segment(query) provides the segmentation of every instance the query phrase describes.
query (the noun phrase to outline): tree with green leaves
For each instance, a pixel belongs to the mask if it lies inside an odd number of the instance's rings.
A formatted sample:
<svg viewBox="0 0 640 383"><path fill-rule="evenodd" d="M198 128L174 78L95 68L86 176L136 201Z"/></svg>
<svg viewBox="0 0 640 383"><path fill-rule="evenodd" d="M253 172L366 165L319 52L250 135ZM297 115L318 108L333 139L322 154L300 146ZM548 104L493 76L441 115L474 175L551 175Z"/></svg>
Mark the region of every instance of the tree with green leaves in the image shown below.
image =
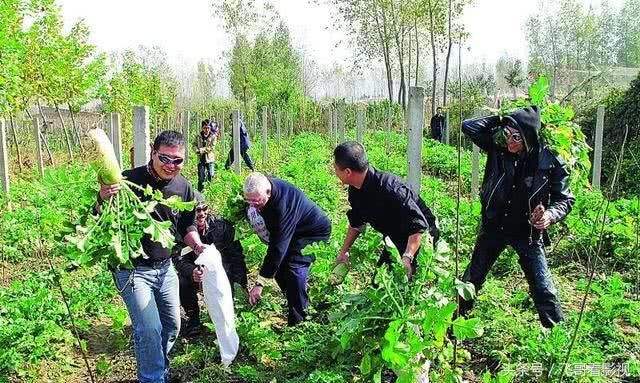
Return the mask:
<svg viewBox="0 0 640 383"><path fill-rule="evenodd" d="M333 23L339 26L348 36L357 51L358 58L365 60L382 60L384 64L387 83L388 101L393 101L394 94L393 55L394 33L393 18L389 0L373 0L369 1L351 0L325 0L333 11L332 15Z"/></svg>
<svg viewBox="0 0 640 383"><path fill-rule="evenodd" d="M445 70L443 82L443 105L447 106L447 99L449 74L450 60L452 50L454 43L461 44L466 39L468 35L464 30L464 25L461 18L465 7L472 2L469 0L448 0L447 11L447 40L446 49Z"/></svg>
<svg viewBox="0 0 640 383"><path fill-rule="evenodd" d="M623 66L632 67L640 67L640 0L625 0L623 6L618 15L618 36L619 40L618 63Z"/></svg>
<svg viewBox="0 0 640 383"><path fill-rule="evenodd" d="M154 128L159 129L160 121L175 111L178 84L167 62L166 53L158 47L140 47L138 52L129 50L120 55L116 55L112 61L121 60L121 65L108 81L100 96L106 112L117 112L121 114L123 127L132 127L132 108L137 105L149 105L151 115L150 120L154 122ZM126 139L130 138L131 130L123 130Z"/></svg>
<svg viewBox="0 0 640 383"><path fill-rule="evenodd" d="M550 0L542 0L538 13L530 17L526 25L527 37L529 48L529 71L536 74L547 73L551 80L550 96L555 99L558 89L572 94L574 86L584 87L586 99L592 98L593 83L599 76L594 76L612 66L633 67L640 65L640 28L637 21L640 16L640 0L626 0L619 10L613 9L606 0L602 2L599 8L587 7L579 0L562 0L558 2Z"/></svg>
<svg viewBox="0 0 640 383"><path fill-rule="evenodd" d="M213 0L212 4L215 13L223 22L224 29L234 39L234 46L231 54L232 58L232 62L231 66L236 68L237 70L231 74L235 79L231 81L233 91L233 86L239 87L240 98L244 104L245 114L248 110L248 102L251 96L248 92L249 88L249 35L253 28L258 23L260 16L256 10L255 0ZM271 7L268 3L266 7Z"/></svg>
<svg viewBox="0 0 640 383"><path fill-rule="evenodd" d="M253 46L250 47L249 55L251 64L249 68L249 81L248 85L249 91L254 97L257 110L259 110L264 106L271 106L286 111L291 115L296 115L304 96L302 80L302 74L301 61L298 53L293 47L288 29L284 23L280 22L273 33L264 32L258 35Z"/></svg>
<svg viewBox="0 0 640 383"><path fill-rule="evenodd" d="M506 82L506 85L512 89L514 100L517 96L517 91L524 83L526 79L523 72L522 61L519 59L507 56L501 56L496 63L496 71L499 77Z"/></svg>

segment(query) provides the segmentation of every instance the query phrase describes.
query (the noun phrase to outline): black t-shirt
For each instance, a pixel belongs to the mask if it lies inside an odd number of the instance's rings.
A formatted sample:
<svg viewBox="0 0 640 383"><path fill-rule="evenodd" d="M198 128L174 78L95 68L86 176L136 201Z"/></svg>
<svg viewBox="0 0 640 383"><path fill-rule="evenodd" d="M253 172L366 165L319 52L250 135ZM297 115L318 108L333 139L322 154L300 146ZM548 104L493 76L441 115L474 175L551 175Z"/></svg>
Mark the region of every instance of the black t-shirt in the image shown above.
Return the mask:
<svg viewBox="0 0 640 383"><path fill-rule="evenodd" d="M367 223L384 235L389 237L400 252L404 252L410 235L426 231L435 226L435 218L422 199L397 176L390 173L379 171L371 166L368 170L361 188L349 187L348 198L351 208L347 213L348 220L351 227L359 227Z"/></svg>
<svg viewBox="0 0 640 383"><path fill-rule="evenodd" d="M164 198L168 198L175 195L180 197L184 201L194 201L194 193L190 184L182 175L178 175L170 180L163 180L158 178L151 174L152 169L147 168L151 165L145 165L133 169L125 170L122 174L127 180L144 188L148 185L155 190L160 190ZM174 236L178 235L184 237L188 232L196 231L196 227L193 225L195 217L195 209L191 211L174 211L168 207L157 203L151 216L158 221L171 221L172 225L170 229ZM171 258L171 249L166 249L159 243L151 240L150 235L146 234L142 237L141 242L144 252L148 256L148 260L140 257L133 260L134 267ZM133 188L134 193L143 201L149 201L151 197L145 196L143 192Z"/></svg>

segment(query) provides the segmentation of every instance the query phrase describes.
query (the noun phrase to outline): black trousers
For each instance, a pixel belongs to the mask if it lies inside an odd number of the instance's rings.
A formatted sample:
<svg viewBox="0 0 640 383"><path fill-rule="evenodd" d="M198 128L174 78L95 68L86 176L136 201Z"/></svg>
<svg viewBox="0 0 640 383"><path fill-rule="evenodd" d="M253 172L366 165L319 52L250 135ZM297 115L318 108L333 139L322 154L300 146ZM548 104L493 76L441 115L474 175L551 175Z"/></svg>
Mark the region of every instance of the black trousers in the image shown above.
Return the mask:
<svg viewBox="0 0 640 383"><path fill-rule="evenodd" d="M200 284L193 281L192 275L186 275L182 273L178 273L179 281L179 287L180 303L184 310L186 315L189 319L194 318L198 318L200 313L197 294L200 286ZM233 268L238 266L224 262L223 266L231 287L232 297L234 293L234 283L238 283L245 289L247 288L246 273L246 269L242 270L242 274Z"/></svg>
<svg viewBox="0 0 640 383"><path fill-rule="evenodd" d="M191 319L194 318L199 318L200 310L198 304L198 299L197 294L198 288L198 284L193 281L192 276L188 276L180 273L178 273L179 281L179 287L180 303L185 311L187 318Z"/></svg>
<svg viewBox="0 0 640 383"><path fill-rule="evenodd" d="M243 150L241 150L241 156L249 169L252 171L256 170L255 169L251 159L247 152L247 149ZM228 157L225 163L225 169L229 169L230 166L233 161L234 151L232 147L229 152Z"/></svg>
<svg viewBox="0 0 640 383"><path fill-rule="evenodd" d="M274 277L277 283L287 300L288 312L288 325L293 326L303 321L306 317L306 310L309 304L308 289L308 283L309 269L315 257L302 255L303 248L310 244L315 242L326 241L329 239L329 232L325 235L321 235L312 237L297 238L293 238L290 243L285 260L283 261Z"/></svg>
<svg viewBox="0 0 640 383"><path fill-rule="evenodd" d="M440 142L444 141L443 140L442 133L442 129L438 128L432 128L431 131L431 138Z"/></svg>
<svg viewBox="0 0 640 383"><path fill-rule="evenodd" d="M477 239L471 261L463 276L463 281L472 283L478 293L486 279L488 273L500 254L507 246L511 246L519 256L518 260L528 282L530 293L538 312L541 324L545 327L550 328L563 320L563 313L557 297L557 293L546 260L545 250L542 240L529 242L529 239L511 238L495 233L481 232ZM461 298L460 313L464 316L473 306L473 300L467 301Z"/></svg>

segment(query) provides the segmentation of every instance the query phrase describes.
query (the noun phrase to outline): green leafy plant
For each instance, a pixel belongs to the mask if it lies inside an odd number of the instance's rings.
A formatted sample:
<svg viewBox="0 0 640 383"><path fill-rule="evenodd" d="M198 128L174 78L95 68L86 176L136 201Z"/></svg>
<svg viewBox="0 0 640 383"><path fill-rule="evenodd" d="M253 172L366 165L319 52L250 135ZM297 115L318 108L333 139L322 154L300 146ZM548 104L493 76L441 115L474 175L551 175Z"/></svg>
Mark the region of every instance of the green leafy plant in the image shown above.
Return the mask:
<svg viewBox="0 0 640 383"><path fill-rule="evenodd" d="M589 184L588 178L591 165L589 158L590 146L586 143L586 138L581 129L573 120L575 114L572 107L549 101L547 97L549 90L549 80L544 76L540 76L529 88L529 99L520 98L503 103L499 111L500 115L506 115L520 108L532 105L538 106L540 110L542 127L540 135L543 140L568 166L571 170L572 183L579 186L585 186Z"/></svg>
<svg viewBox="0 0 640 383"><path fill-rule="evenodd" d="M64 237L77 249L73 262L77 265L93 264L106 258L109 266L133 268L132 260L140 256L145 257L141 242L143 235L147 234L154 241L159 242L165 249L171 249L175 243L170 229L172 224L170 221L158 221L152 215L157 205L161 204L178 211L192 210L195 206L195 201L183 202L177 195L165 199L161 192L153 189L148 185L143 188L123 178L111 144L102 130L94 129L91 135L100 154L94 163L100 182L110 184L119 184L122 188L117 194L101 205L97 215L89 215L84 225L76 225L76 233ZM133 190L140 192L151 200L143 201Z"/></svg>
<svg viewBox="0 0 640 383"><path fill-rule="evenodd" d="M437 252L424 249L420 256L418 270L414 280L408 282L399 258L395 260L390 270L383 268L378 271L373 286L366 287L361 293L349 294L342 298L343 303L335 317L338 324L337 336L344 351L361 351L360 374L378 382L384 368L392 369L398 377L398 382L415 382L420 374L428 374L434 381L453 382L462 372L450 364L449 357L453 351L452 343L447 339L447 330L450 326L455 337L460 340L472 339L482 335L482 329L477 318L468 319L461 317L453 318L457 305L449 300L446 293L451 287L451 277L447 269L450 264L447 245L442 244ZM459 291L474 296L473 288L459 282ZM425 371L425 363L432 363L432 368ZM464 352L459 350L462 357Z"/></svg>

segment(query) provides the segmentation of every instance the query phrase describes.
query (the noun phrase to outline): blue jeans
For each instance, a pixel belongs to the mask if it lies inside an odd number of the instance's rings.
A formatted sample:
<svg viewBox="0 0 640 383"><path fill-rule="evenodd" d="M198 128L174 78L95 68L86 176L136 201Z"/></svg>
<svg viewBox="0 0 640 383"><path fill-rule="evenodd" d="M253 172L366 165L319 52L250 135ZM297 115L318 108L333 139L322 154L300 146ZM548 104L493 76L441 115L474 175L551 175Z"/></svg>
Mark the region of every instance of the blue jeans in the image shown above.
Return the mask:
<svg viewBox="0 0 640 383"><path fill-rule="evenodd" d="M478 293L484 283L487 275L500 254L507 246L511 246L519 256L518 260L529 285L530 292L539 316L541 324L545 327L550 328L564 319L561 306L558 300L557 293L546 260L544 245L540 239L529 243L528 239L512 238L493 233L481 232L477 239L471 261L463 276L463 281L472 283ZM467 301L461 298L460 307L460 314L465 315L473 307L473 300Z"/></svg>
<svg viewBox="0 0 640 383"><path fill-rule="evenodd" d="M114 272L114 280L117 288L127 308L132 322L135 353L137 364L137 378L142 383L168 383L169 362L168 354L176 341L180 327L179 281L172 263L168 260L156 267L139 266L132 270L121 270Z"/></svg>

